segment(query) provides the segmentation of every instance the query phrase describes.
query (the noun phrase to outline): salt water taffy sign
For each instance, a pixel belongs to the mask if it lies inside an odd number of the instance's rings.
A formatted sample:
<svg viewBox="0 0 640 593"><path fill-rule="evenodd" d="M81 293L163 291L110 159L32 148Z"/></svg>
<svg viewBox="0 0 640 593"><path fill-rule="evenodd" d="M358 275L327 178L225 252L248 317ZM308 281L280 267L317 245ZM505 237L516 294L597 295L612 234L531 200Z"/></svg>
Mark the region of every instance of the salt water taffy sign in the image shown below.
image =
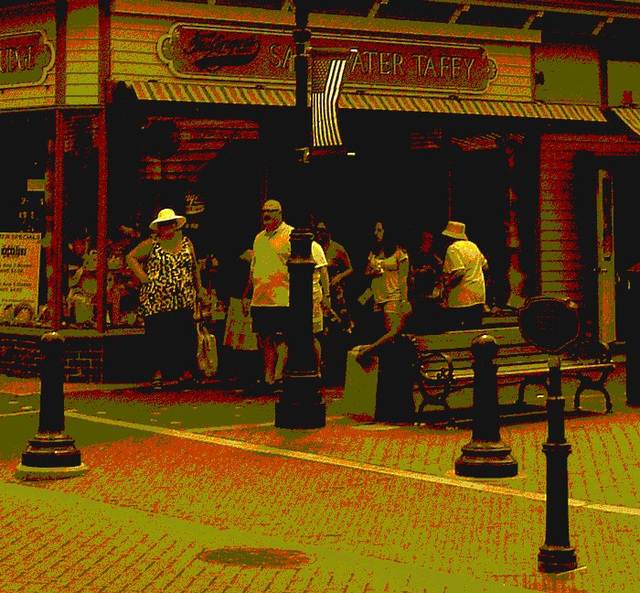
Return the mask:
<svg viewBox="0 0 640 593"><path fill-rule="evenodd" d="M488 91L490 83L497 77L497 64L485 47L458 43L418 43L384 42L362 39L349 44L358 51L349 53L345 74L350 84L370 87L380 85L437 91L445 91L482 94ZM265 32L220 26L174 23L166 34L157 43L157 54L174 76L183 78L254 79L258 84L274 80L294 79L293 61L294 51L290 34ZM319 37L313 42L316 49L344 46L344 40Z"/></svg>
<svg viewBox="0 0 640 593"><path fill-rule="evenodd" d="M38 294L41 247L41 235L37 233L17 233L8 232L0 234L0 309L2 313L13 306L14 311L19 308L24 308L30 310L31 315L36 315L38 308Z"/></svg>

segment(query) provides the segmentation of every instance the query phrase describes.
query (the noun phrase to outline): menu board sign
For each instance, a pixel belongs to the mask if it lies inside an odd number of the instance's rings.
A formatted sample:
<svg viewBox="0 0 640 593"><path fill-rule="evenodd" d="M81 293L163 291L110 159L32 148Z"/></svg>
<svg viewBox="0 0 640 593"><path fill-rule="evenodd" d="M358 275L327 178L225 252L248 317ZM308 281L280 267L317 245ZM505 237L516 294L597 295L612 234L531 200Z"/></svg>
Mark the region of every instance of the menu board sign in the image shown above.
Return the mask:
<svg viewBox="0 0 640 593"><path fill-rule="evenodd" d="M37 314L41 247L41 235L37 233L4 232L0 234L0 305L2 313L11 307L29 309L32 316Z"/></svg>

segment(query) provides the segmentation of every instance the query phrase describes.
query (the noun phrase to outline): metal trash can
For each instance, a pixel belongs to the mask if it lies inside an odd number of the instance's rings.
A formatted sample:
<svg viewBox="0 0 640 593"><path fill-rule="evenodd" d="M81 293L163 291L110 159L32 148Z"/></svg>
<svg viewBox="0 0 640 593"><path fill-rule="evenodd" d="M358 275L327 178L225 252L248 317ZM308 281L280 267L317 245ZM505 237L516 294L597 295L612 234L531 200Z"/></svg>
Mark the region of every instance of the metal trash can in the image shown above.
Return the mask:
<svg viewBox="0 0 640 593"><path fill-rule="evenodd" d="M627 284L627 291L625 307L626 317L624 325L626 330L625 342L626 358L626 394L627 404L633 406L640 406L640 262L627 270L626 274Z"/></svg>
<svg viewBox="0 0 640 593"><path fill-rule="evenodd" d="M416 415L413 393L415 383L414 368L415 349L411 341L407 336L399 335L391 342L380 346L378 354L379 362L375 412L374 420L381 422L402 423L413 423Z"/></svg>

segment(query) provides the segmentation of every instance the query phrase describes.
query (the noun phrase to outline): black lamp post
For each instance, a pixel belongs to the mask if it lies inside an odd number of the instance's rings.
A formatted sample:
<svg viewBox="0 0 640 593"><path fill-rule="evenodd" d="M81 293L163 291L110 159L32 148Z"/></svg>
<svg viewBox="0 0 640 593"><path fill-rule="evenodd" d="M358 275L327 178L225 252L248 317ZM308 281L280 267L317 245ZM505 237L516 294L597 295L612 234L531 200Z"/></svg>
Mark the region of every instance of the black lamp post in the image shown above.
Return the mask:
<svg viewBox="0 0 640 593"><path fill-rule="evenodd" d="M299 154L292 167L293 190L291 194L296 200L296 212L298 219L291 234L291 257L289 262L290 284L290 322L288 333L289 354L284 374L284 390L275 408L275 425L280 428L319 428L324 426L326 421L326 408L319 390L319 372L313 343L312 302L313 273L315 265L311 253L312 232L307 227L310 218L305 193L308 187L309 164L305 156L310 143L310 113L308 105L308 44L311 34L307 27L311 0L294 0L295 10L295 27L293 33L295 48L294 62L296 86L295 120L296 142L295 151Z"/></svg>

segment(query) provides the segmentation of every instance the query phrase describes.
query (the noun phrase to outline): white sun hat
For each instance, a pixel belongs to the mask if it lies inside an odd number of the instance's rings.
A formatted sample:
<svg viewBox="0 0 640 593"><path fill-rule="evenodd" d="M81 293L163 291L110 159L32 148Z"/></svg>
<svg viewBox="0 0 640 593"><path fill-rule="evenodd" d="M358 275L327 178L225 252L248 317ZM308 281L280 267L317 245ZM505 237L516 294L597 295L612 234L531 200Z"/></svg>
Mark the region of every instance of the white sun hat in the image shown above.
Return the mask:
<svg viewBox="0 0 640 593"><path fill-rule="evenodd" d="M159 211L155 220L150 223L149 228L152 230L157 230L159 224L172 221L177 221L177 228L180 229L186 222L186 217L176 214L173 209L166 208Z"/></svg>

